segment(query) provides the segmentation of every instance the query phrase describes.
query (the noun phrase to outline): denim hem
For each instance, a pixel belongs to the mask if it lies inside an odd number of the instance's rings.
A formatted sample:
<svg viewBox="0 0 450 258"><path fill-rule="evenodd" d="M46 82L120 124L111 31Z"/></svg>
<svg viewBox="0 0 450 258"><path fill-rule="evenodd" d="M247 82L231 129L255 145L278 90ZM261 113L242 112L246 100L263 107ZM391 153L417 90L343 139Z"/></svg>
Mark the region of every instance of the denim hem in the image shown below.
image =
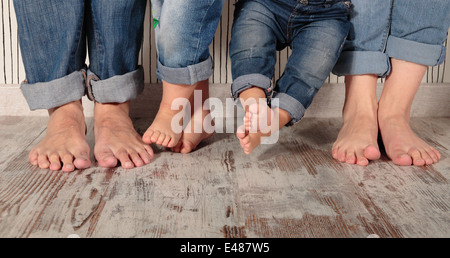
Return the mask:
<svg viewBox="0 0 450 258"><path fill-rule="evenodd" d="M21 84L20 88L29 106L30 110L47 109L55 108L80 99L85 95L85 88L84 84L85 78L85 70L81 70L72 73L61 78L56 79L49 82L43 82L28 84L26 81Z"/></svg>
<svg viewBox="0 0 450 258"><path fill-rule="evenodd" d="M387 76L390 72L391 68L389 58L387 54L377 51L344 51L341 55L336 64L332 72L338 76L353 75L374 74L379 77L383 77Z"/></svg>
<svg viewBox="0 0 450 258"><path fill-rule="evenodd" d="M252 87L258 87L264 90L268 99L271 96L272 92L272 80L264 75L255 73L256 74L250 74L241 76L235 79L232 84L231 89L232 93L232 97L236 100L241 92Z"/></svg>
<svg viewBox="0 0 450 258"><path fill-rule="evenodd" d="M431 66L435 66L440 64L444 61L445 57L446 50L445 46L441 45L435 45L417 42L400 38L394 36L390 36L388 40L387 45L386 51L389 56L390 57L411 62L424 65Z"/></svg>
<svg viewBox="0 0 450 258"><path fill-rule="evenodd" d="M143 92L144 88L144 73L142 67L138 67L138 69L134 71L127 73L123 75L114 76L110 78L104 80L100 80L92 71L88 70L86 84L88 88L88 92L87 94L90 99L100 103L123 103L136 98Z"/></svg>
<svg viewBox="0 0 450 258"><path fill-rule="evenodd" d="M181 68L173 68L165 66L158 60L156 74L158 79L163 80L169 83L183 85L193 85L201 81L209 79L213 73L213 64L211 55L208 59L200 63Z"/></svg>
<svg viewBox="0 0 450 258"><path fill-rule="evenodd" d="M274 92L271 103L271 108L275 108L277 107L284 110L288 112L292 120L285 126L291 126L299 122L304 117L306 110L305 108L299 101L287 94L283 93ZM277 101L273 101L274 99L278 99Z"/></svg>

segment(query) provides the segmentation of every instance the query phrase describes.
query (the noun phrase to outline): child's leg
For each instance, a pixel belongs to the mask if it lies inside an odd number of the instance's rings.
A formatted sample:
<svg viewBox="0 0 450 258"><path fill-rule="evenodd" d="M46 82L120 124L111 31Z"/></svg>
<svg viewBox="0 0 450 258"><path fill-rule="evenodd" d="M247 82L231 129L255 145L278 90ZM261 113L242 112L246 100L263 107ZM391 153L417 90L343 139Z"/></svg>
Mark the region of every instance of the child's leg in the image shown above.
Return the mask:
<svg viewBox="0 0 450 258"><path fill-rule="evenodd" d="M235 99L239 99L242 106L245 112L245 124L238 131L237 135L243 147L242 142L245 138L246 144L249 143L249 131L257 132L259 122L260 118L264 120L270 120L266 115L271 113L267 101L267 97L270 96L272 90L271 79L274 73L274 68L276 61L276 52L277 38L282 38L282 34L279 30L276 18L272 12L267 6L255 1L242 1L236 5L235 19L233 24L232 35L230 45L230 54L232 65L233 82L232 87L232 94ZM258 144L253 144L251 148L244 148L246 153L250 153L252 149L258 145L259 141Z"/></svg>
<svg viewBox="0 0 450 258"><path fill-rule="evenodd" d="M351 164L356 164L364 166L368 165L369 160L375 160L380 158L380 152L377 144L378 130L377 114L378 108L378 102L376 93L376 89L378 77L375 75L356 75L352 76L346 76L346 95L343 110L343 124L337 139L332 148L332 155L334 159Z"/></svg>
<svg viewBox="0 0 450 258"><path fill-rule="evenodd" d="M178 144L171 151L187 154L196 149L196 148L202 141L207 139L213 135L214 128L205 128L205 123L213 126L213 122L207 119L211 119L210 114L210 109L208 108L204 109L205 103L209 97L209 84L208 80L199 82L195 86L195 92L198 92L198 94L193 94L189 100L191 111L191 117L184 131ZM201 102L195 97L201 97Z"/></svg>
<svg viewBox="0 0 450 258"><path fill-rule="evenodd" d="M384 145L388 156L395 164L408 166L412 164L417 166L428 165L437 162L440 158L440 153L422 140L413 132L409 124L411 107L414 97L426 71L427 66L417 64L401 60L391 59L392 71L389 77L387 78L379 104L378 116L380 129Z"/></svg>
<svg viewBox="0 0 450 258"><path fill-rule="evenodd" d="M152 0L153 16L158 22L155 32L159 59L157 73L158 77L163 81L163 97L156 117L152 124L143 136L143 140L148 143L153 143L172 148L177 145L182 135L179 125L183 123L180 116L180 121L173 121L185 106L172 111L172 105L176 99L183 99L187 104L193 93L198 84L208 79L212 73L212 63L209 53L209 46L214 36L222 11L224 0L211 0L207 1L187 0L182 2L173 0ZM179 128L173 128L172 123Z"/></svg>
<svg viewBox="0 0 450 258"><path fill-rule="evenodd" d="M85 138L86 128L81 99L85 92L83 70L86 53L83 25L84 9L84 1L78 0L50 2L51 1L17 0L14 4L18 23L21 51L28 81L20 86L31 110L48 109L50 116L45 136L39 144L30 151L29 158L30 163L44 169L71 171L88 168L91 164L89 157L90 150Z"/></svg>

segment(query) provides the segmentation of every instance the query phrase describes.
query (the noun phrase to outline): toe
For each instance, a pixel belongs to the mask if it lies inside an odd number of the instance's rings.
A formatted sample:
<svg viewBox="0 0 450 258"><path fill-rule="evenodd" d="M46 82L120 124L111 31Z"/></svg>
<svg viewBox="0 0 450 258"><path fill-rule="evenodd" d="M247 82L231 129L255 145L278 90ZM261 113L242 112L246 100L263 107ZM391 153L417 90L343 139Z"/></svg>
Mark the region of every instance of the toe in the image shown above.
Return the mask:
<svg viewBox="0 0 450 258"><path fill-rule="evenodd" d="M345 159L345 162L349 164L355 164L356 162L356 156L354 151L347 151Z"/></svg>
<svg viewBox="0 0 450 258"><path fill-rule="evenodd" d="M364 152L361 150L357 151L356 152L356 161L357 159L356 164L358 164L360 166L367 166L369 164L369 160L365 157Z"/></svg>
<svg viewBox="0 0 450 258"><path fill-rule="evenodd" d="M99 166L107 168L112 168L117 166L118 165L118 161L117 159L112 152L108 151L104 151L106 152L102 152L95 155L98 162Z"/></svg>
<svg viewBox="0 0 450 258"><path fill-rule="evenodd" d="M38 165L38 158L39 156L37 151L33 150L29 153L29 161L31 164L35 166Z"/></svg>
<svg viewBox="0 0 450 258"><path fill-rule="evenodd" d="M421 166L425 165L425 161L422 157L422 155L420 151L415 148L411 148L409 152L408 153L411 157L413 162L411 163L416 166Z"/></svg>
<svg viewBox="0 0 450 258"><path fill-rule="evenodd" d="M57 171L61 169L61 166L60 157L57 153L53 153L49 155L50 167L49 165L50 170Z"/></svg>
<svg viewBox="0 0 450 258"><path fill-rule="evenodd" d="M48 155L42 154L38 156L38 166L42 169L48 169L50 165L50 163L47 156Z"/></svg>
<svg viewBox="0 0 450 258"><path fill-rule="evenodd" d="M151 144L152 142L151 138L153 134L153 130L152 129L148 129L144 134L142 138L143 141L148 144Z"/></svg>
<svg viewBox="0 0 450 258"><path fill-rule="evenodd" d="M129 153L125 150L121 150L117 152L117 157L119 160L123 168L128 169L130 169L134 167L134 165L129 156Z"/></svg>
<svg viewBox="0 0 450 258"><path fill-rule="evenodd" d="M132 161L134 165L134 166L139 167L143 166L145 164L141 157L140 156L138 152L133 151L128 155L130 156Z"/></svg>
<svg viewBox="0 0 450 258"><path fill-rule="evenodd" d="M86 169L90 167L91 165L91 161L88 152L80 151L82 152L75 153L74 158L73 165L78 169Z"/></svg>
<svg viewBox="0 0 450 258"><path fill-rule="evenodd" d="M401 150L394 150L390 156L394 164L402 166L410 166L413 162L412 157L403 151Z"/></svg>
<svg viewBox="0 0 450 258"><path fill-rule="evenodd" d="M67 152L62 152L64 153L60 153L61 160L63 164L62 170L65 172L73 172L75 169L75 167L73 163L74 160L73 155Z"/></svg>
<svg viewBox="0 0 450 258"><path fill-rule="evenodd" d="M378 148L372 145L368 145L364 150L364 151L363 155L364 155L366 159L371 160L378 160L381 156L381 154Z"/></svg>
<svg viewBox="0 0 450 258"><path fill-rule="evenodd" d="M156 131L152 134L151 138L151 142L153 143L157 143L158 140L160 135L161 135L161 132L157 131Z"/></svg>
<svg viewBox="0 0 450 258"><path fill-rule="evenodd" d="M154 154L152 148L149 146L144 146L144 148L138 151L139 154L142 160L143 160L145 164L149 164L153 158Z"/></svg>
<svg viewBox="0 0 450 258"><path fill-rule="evenodd" d="M180 150L180 151L182 154L186 154L192 152L195 148L194 144L192 142L185 140L187 141L183 141L182 146Z"/></svg>

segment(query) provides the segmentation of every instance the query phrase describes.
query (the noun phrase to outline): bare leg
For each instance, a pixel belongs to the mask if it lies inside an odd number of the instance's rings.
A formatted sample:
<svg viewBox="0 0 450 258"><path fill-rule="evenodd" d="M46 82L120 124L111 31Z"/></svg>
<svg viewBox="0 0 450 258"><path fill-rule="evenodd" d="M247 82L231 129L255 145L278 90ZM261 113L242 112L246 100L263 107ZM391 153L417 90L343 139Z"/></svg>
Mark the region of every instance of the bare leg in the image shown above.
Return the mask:
<svg viewBox="0 0 450 258"><path fill-rule="evenodd" d="M95 103L94 117L94 132L96 141L94 151L95 156L98 162L101 167L116 167L119 161L123 168L129 169L142 166L149 163L153 157L153 151L151 147L142 141L141 137L135 130L129 115L129 102L118 104L105 104Z"/></svg>
<svg viewBox="0 0 450 258"><path fill-rule="evenodd" d="M181 110L172 110L172 105L176 99L181 98L189 100L193 93L196 86L186 85L181 85L173 84L163 81L163 95L159 110L152 124L145 133L143 137L144 142L148 144L154 143L162 146L171 148L176 146L181 138L182 132L174 132L172 125L172 120ZM182 123L181 118L178 124Z"/></svg>
<svg viewBox="0 0 450 258"><path fill-rule="evenodd" d="M85 138L86 128L82 105L80 101L75 101L54 109L49 110L50 117L45 138L29 153L29 160L32 165L38 165L41 169L62 170L66 172L71 172L77 169L85 169L91 166L89 155L90 150Z"/></svg>
<svg viewBox="0 0 450 258"><path fill-rule="evenodd" d="M256 147L260 145L263 137L268 137L279 130L284 126L291 121L291 117L287 111L280 109L270 109L267 104L265 92L261 89L256 87L252 87L240 93L239 97L245 111L244 125L238 128L236 134L240 142L242 148L246 154L250 154ZM277 119L279 123L271 123ZM265 128L261 128L261 125L265 125Z"/></svg>
<svg viewBox="0 0 450 258"><path fill-rule="evenodd" d="M392 68L391 75L387 78L379 104L378 119L383 142L385 146L388 157L391 158L394 164L406 166L413 165L419 166L432 164L438 162L440 158L440 153L417 136L412 130L409 124L410 120L410 112L414 97L416 93L427 68L426 66L395 59L391 59Z"/></svg>
<svg viewBox="0 0 450 258"><path fill-rule="evenodd" d="M189 100L191 109L191 116L190 120L185 129L178 144L171 150L185 154L192 152L202 141L207 139L213 135L212 130L205 130L204 126L204 122L206 122L212 125L212 121L205 121L206 119L211 118L209 109L203 111L203 106L205 102L209 97L209 80L198 82L195 86L195 90L201 91L201 105L195 105L194 100L194 93Z"/></svg>
<svg viewBox="0 0 450 258"><path fill-rule="evenodd" d="M346 76L346 92L345 103L343 109L343 123L337 139L332 148L332 154L333 158L343 162L365 166L369 164L369 160L375 160L380 158L380 151L377 143L378 131L377 113L378 107L376 92L377 76L373 75L360 75L356 76Z"/></svg>

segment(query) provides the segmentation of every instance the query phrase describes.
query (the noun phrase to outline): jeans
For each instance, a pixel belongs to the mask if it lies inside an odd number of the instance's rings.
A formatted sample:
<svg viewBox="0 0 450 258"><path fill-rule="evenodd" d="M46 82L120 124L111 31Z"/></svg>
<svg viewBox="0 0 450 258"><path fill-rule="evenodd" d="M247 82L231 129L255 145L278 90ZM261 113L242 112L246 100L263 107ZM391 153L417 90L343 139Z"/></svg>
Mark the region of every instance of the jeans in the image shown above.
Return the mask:
<svg viewBox="0 0 450 258"><path fill-rule="evenodd" d="M147 0L116 0L112 1L92 0L15 0L14 5L17 16L20 46L26 73L26 80L21 86L22 91L28 103L31 110L54 108L82 98L87 93L90 99L102 103L122 103L135 98L143 89L143 70L138 65L138 58L143 36L143 24ZM90 65L88 69L85 63L88 50Z"/></svg>
<svg viewBox="0 0 450 258"><path fill-rule="evenodd" d="M301 120L310 104L330 73L336 62L341 51L350 26L348 22L350 1L328 0L281 0L277 1L265 0L240 0L236 5L230 48L233 81L232 88L232 94L234 98L238 98L240 92L251 87L258 87L265 90L269 103L279 103L279 108L287 111L292 119L288 125L294 124ZM288 46L292 48L292 54L289 58L282 76L277 82L275 86L272 85L276 61L276 51Z"/></svg>
<svg viewBox="0 0 450 258"><path fill-rule="evenodd" d="M351 30L343 51L333 72L338 75L351 75L374 74L384 78L391 72L390 57L428 66L434 66L444 62L446 49L444 45L450 24L450 1L446 0L353 0L353 10L351 16Z"/></svg>
<svg viewBox="0 0 450 258"><path fill-rule="evenodd" d="M158 79L174 84L193 85L200 81L208 79L213 74L213 63L209 51L209 46L212 41L220 19L225 0L151 0L153 17L155 24L155 33L158 56L157 71L156 72Z"/></svg>

